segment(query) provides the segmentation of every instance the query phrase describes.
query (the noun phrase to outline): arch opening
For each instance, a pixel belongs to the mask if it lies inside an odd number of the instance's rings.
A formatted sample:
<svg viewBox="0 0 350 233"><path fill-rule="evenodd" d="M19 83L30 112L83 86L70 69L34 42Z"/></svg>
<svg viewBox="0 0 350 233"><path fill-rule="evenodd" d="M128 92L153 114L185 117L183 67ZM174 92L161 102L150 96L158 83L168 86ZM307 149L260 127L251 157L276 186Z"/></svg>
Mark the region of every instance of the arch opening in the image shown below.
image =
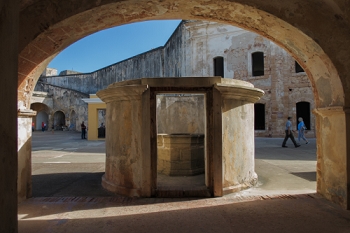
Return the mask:
<svg viewBox="0 0 350 233"><path fill-rule="evenodd" d="M93 25L97 27L89 27L84 31L67 39L58 38L60 43L56 43L53 50L49 53L38 55L35 62L31 63L32 67L21 66L21 61L26 60L30 60L30 52L27 52L33 48L26 43L21 43L22 47L20 49L19 84L18 106L28 106L28 100L26 97L30 91L30 84L36 81L36 74L45 67L49 60L56 54L72 42L87 35L107 27L119 25L125 23L153 19L179 18L196 19L209 19L220 22L225 22L252 30L270 39L284 48L294 57L307 73L312 85L315 99L315 107L321 109L316 111L319 113L319 126L323 127L323 116L329 116L328 108L332 106L331 111L338 111L343 108L346 104L343 85L339 77L338 71L334 64L337 63L334 54L331 61L331 46L327 47L325 43L327 39L323 40L321 36L315 37L311 28L309 37L300 30L291 25L298 25L298 22L292 22L288 23L288 19L284 18L279 12L272 9L269 11L263 6L258 3L253 7L246 5L230 2L220 4L216 3L202 4L195 2L196 6L180 2L176 7L176 12L159 3L164 11L157 11L161 8L155 7L156 12L144 2L138 2L138 6L133 6L131 2L126 1L121 4L131 10L125 12L134 12L126 17L119 17L118 13L119 3L115 3L96 7L103 14L104 7L108 6L108 10L116 9L115 14L115 21L104 24L94 18L90 11L78 12L81 14L69 18L65 15L53 27L42 33L30 32L39 35L34 44L41 40L43 44L46 40L51 47L48 36L54 34L52 29L59 31L67 25L79 25L79 27ZM84 24L82 18L88 18L89 14L92 16L89 21ZM304 31L308 31L308 26L304 24L299 28L303 28ZM317 38L324 41L316 41L311 38ZM342 75L347 78L344 68ZM321 155L326 155L327 150ZM85 6L91 9L95 7ZM221 17L225 11L225 17ZM198 3L201 7L196 7ZM264 10L259 10L259 6ZM324 166L322 169L328 169Z"/></svg>
<svg viewBox="0 0 350 233"><path fill-rule="evenodd" d="M55 131L56 130L63 130L63 127L67 126L66 125L65 114L61 111L56 111L54 114L53 119L53 123Z"/></svg>

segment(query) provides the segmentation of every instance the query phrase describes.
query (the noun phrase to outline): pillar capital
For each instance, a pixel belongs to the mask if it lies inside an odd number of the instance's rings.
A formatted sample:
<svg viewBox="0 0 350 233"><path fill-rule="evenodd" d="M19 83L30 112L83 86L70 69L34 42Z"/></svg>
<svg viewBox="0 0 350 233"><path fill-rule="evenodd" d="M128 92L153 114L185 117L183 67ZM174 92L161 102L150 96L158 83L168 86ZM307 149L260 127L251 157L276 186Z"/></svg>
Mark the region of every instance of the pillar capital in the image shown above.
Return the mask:
<svg viewBox="0 0 350 233"><path fill-rule="evenodd" d="M21 118L25 117L23 118L28 117L32 117L36 116L37 112L30 109L18 109L17 114L18 117L23 117Z"/></svg>

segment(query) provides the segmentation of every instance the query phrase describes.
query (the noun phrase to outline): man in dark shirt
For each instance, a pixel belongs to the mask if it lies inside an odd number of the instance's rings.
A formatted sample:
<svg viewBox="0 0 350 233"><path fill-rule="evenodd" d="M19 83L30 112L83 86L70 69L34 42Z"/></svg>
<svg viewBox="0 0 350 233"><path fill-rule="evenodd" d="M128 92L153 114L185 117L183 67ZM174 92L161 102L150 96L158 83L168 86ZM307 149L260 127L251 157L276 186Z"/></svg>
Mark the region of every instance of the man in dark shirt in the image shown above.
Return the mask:
<svg viewBox="0 0 350 233"><path fill-rule="evenodd" d="M84 121L82 121L81 128L81 137L82 139L86 139L86 127L84 123Z"/></svg>

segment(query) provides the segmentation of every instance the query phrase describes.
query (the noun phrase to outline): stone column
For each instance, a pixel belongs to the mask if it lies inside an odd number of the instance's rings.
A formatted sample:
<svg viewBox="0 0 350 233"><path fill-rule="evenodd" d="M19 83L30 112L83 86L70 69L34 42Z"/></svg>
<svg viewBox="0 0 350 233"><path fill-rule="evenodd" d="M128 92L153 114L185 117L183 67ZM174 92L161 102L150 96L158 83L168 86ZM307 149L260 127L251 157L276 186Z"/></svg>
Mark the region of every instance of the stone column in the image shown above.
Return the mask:
<svg viewBox="0 0 350 233"><path fill-rule="evenodd" d="M254 156L254 103L263 95L263 91L246 84L246 86L227 86L218 84L216 88L221 92L222 98L222 163L223 185L223 194L226 194L239 191L254 186L257 182L257 174L255 173Z"/></svg>
<svg viewBox="0 0 350 233"><path fill-rule="evenodd" d="M36 115L36 111L29 110L20 110L18 113L18 121L17 119L18 125L18 176L17 185L18 203L32 196L32 179L31 162L32 142L31 137L32 139L32 117Z"/></svg>
<svg viewBox="0 0 350 233"><path fill-rule="evenodd" d="M149 100L150 96L146 85L141 85L137 86L124 86L110 87L97 93L98 96L107 104L106 125L108 128L106 131L106 167L105 174L102 179L102 184L104 188L110 191L121 195L143 197L151 196L151 170L150 166L151 162L150 143L149 134L150 136L150 124L149 111L150 107Z"/></svg>
<svg viewBox="0 0 350 233"><path fill-rule="evenodd" d="M333 202L340 204L343 208L348 209L350 208L349 203L349 192L350 187L349 183L350 171L349 167L350 163L349 149L350 145L350 137L347 135L350 131L350 113L349 109L344 110L344 107L331 107L327 108L319 108L314 110L316 118L317 155L317 192Z"/></svg>
<svg viewBox="0 0 350 233"><path fill-rule="evenodd" d="M2 0L0 3L0 65L1 74L0 83L1 88L0 95L0 108L2 111L0 125L0 211L0 232L17 232L17 144L17 107L18 61L18 54L19 10L19 1L15 0Z"/></svg>

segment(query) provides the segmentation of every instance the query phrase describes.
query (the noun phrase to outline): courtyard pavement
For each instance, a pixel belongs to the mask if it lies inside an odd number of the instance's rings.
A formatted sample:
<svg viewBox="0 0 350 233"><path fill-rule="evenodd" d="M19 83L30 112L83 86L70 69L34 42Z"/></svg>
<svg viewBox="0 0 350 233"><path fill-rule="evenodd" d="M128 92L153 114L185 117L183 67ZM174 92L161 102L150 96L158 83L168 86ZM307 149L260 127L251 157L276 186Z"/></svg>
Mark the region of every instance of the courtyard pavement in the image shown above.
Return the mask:
<svg viewBox="0 0 350 233"><path fill-rule="evenodd" d="M32 163L33 197L19 204L18 214L19 224L19 232L155 232L350 232L350 211L343 210L338 206L329 202L316 193L316 152L315 139L309 139L309 144L302 143L300 148L294 148L289 140L288 148L281 148L283 138L255 138L255 169L259 178L258 185L250 189L218 198L130 198L112 194L104 190L101 186L101 178L104 172L105 156L105 142L81 140L79 133L67 131L43 132L39 131L33 133L32 142Z"/></svg>

